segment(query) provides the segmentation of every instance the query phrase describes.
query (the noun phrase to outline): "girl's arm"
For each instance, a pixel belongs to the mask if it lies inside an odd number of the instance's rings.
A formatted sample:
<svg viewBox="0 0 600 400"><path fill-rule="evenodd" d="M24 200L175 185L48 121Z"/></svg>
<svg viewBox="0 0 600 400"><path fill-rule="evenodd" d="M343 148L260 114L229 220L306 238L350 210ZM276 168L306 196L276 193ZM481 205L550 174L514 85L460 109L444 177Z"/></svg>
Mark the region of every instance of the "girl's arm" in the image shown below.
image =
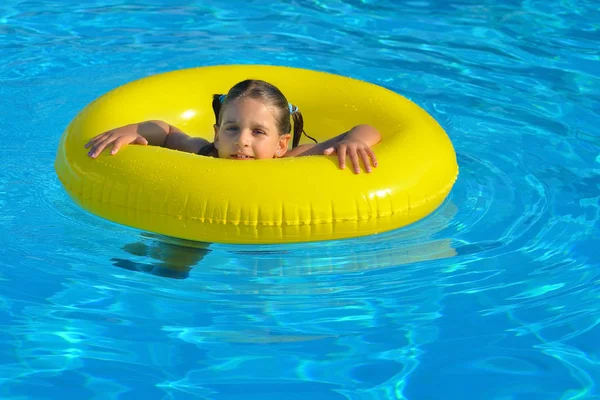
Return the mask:
<svg viewBox="0 0 600 400"><path fill-rule="evenodd" d="M185 152L196 153L204 146L210 142L201 138L191 137L175 127L163 121L153 120L125 126L108 131L93 138L85 145L85 148L90 148L88 155L94 159L108 146L112 147L110 154L116 154L122 146L130 144L147 145L164 147Z"/></svg>
<svg viewBox="0 0 600 400"><path fill-rule="evenodd" d="M376 168L378 164L374 153L371 148L381 140L381 136L378 130L372 126L368 125L357 125L349 131L337 136L322 143L301 145L290 150L285 157L293 157L315 155L331 155L337 153L340 168L344 170L346 163L346 157L349 157L355 173L360 173L360 160L362 160L366 172L371 172L371 165Z"/></svg>

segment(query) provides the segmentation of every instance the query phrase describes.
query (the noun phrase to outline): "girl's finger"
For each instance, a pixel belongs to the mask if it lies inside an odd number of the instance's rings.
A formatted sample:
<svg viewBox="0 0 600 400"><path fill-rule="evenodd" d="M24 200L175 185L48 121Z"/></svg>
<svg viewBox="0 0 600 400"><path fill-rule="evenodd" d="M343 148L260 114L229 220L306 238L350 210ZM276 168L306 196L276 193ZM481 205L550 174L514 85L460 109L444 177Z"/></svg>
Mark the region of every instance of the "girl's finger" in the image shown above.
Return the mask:
<svg viewBox="0 0 600 400"><path fill-rule="evenodd" d="M104 139L109 136L112 132L113 131L108 131L95 136L88 141L85 145L84 147L87 148L92 146L97 142Z"/></svg>
<svg viewBox="0 0 600 400"><path fill-rule="evenodd" d="M337 150L338 158L339 165L341 169L344 169L345 168L346 158L346 153L347 149L345 145L341 145Z"/></svg>
<svg viewBox="0 0 600 400"><path fill-rule="evenodd" d="M87 148L92 147L102 138L96 137L91 139L85 144L85 146L83 147Z"/></svg>
<svg viewBox="0 0 600 400"><path fill-rule="evenodd" d="M349 157L355 173L360 173L360 165L358 153L356 148L352 148L348 153Z"/></svg>
<svg viewBox="0 0 600 400"><path fill-rule="evenodd" d="M362 160L364 167L366 172L369 173L371 172L371 164L367 151L364 149L359 149L358 152L359 155Z"/></svg>
<svg viewBox="0 0 600 400"><path fill-rule="evenodd" d="M111 156L112 155L116 154L123 145L126 144L125 138L123 137L121 137L113 142L111 151L110 152Z"/></svg>
<svg viewBox="0 0 600 400"><path fill-rule="evenodd" d="M371 148L369 147L368 146L365 150L369 157L374 168L378 166L378 162L376 158L375 154Z"/></svg>
<svg viewBox="0 0 600 400"><path fill-rule="evenodd" d="M147 139L141 136L139 136L131 143L134 144L143 145L147 145L148 143Z"/></svg>
<svg viewBox="0 0 600 400"><path fill-rule="evenodd" d="M114 141L111 139L106 139L104 140L96 143L91 149L88 153L89 157L95 158L109 145Z"/></svg>

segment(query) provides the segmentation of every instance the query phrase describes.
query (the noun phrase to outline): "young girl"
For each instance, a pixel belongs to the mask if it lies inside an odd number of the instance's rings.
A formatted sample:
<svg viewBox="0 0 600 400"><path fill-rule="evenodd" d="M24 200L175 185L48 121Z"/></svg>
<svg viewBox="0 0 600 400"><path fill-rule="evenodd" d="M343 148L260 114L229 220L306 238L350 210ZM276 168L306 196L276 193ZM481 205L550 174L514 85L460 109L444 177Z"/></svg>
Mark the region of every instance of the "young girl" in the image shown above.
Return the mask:
<svg viewBox="0 0 600 400"><path fill-rule="evenodd" d="M212 104L216 119L213 144L202 138L189 136L177 128L162 121L148 121L129 125L106 132L91 139L84 147L90 148L88 155L95 159L107 146L112 146L110 154L116 154L126 144L151 145L213 157L245 160L303 156L322 154L326 155L337 154L340 168L344 169L348 157L355 173L359 173L361 160L366 172L371 172L371 167L377 167L377 161L371 147L380 141L380 134L374 127L367 125L359 125L344 133L322 143L298 145L303 129L303 117L297 107L288 102L279 89L269 83L258 80L246 80L234 85L226 95L214 95ZM288 151L288 143L292 138L292 149ZM290 134L292 127L290 119L293 119L293 139Z"/></svg>

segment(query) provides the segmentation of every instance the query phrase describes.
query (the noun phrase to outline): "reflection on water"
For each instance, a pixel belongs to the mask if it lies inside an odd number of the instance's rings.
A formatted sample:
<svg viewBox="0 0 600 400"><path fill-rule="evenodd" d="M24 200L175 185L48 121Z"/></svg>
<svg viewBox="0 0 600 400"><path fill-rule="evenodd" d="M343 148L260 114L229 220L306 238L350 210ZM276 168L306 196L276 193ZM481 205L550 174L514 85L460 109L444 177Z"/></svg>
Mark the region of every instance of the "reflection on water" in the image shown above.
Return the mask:
<svg viewBox="0 0 600 400"><path fill-rule="evenodd" d="M254 246L250 245L230 246L221 246L219 257L220 261L210 264L209 268L214 268L224 273L234 273L240 275L269 276L303 276L336 273L349 273L379 269L451 257L457 254L450 239L431 239L442 229L446 228L458 210L451 201L447 201L438 211L419 225L410 229L395 231L384 240L376 236L370 238L376 245L370 250L363 247L359 249L349 244L358 240L329 242L311 244L310 251L303 251L307 245ZM193 268L203 268L203 259L212 253L213 244L196 242L147 233L142 233L140 241L126 244L120 249L127 254L128 258L112 257L111 261L113 265L127 270L146 273L169 278L184 279L188 277ZM463 246L463 252L469 251L467 246ZM482 244L479 249L487 245ZM221 259L231 257L225 261Z"/></svg>

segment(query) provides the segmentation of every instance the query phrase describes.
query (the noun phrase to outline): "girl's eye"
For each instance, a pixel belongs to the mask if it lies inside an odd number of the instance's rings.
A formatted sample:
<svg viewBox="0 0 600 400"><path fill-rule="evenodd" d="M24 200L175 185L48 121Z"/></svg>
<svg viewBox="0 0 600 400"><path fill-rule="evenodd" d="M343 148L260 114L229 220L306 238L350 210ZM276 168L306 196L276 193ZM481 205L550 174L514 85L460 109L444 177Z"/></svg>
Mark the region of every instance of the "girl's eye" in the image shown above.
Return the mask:
<svg viewBox="0 0 600 400"><path fill-rule="evenodd" d="M226 128L226 131L236 131L238 128L235 126L230 126Z"/></svg>
<svg viewBox="0 0 600 400"><path fill-rule="evenodd" d="M264 131L260 130L255 130L254 133L258 135L264 135L265 133Z"/></svg>

